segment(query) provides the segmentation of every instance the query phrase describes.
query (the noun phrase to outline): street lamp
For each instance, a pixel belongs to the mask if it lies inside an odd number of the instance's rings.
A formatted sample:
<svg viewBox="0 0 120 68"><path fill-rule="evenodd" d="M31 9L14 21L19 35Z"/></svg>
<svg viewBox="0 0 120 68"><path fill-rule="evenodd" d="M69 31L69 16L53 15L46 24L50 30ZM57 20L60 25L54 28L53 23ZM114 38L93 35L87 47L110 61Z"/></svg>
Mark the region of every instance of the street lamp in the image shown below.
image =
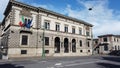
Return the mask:
<svg viewBox="0 0 120 68"><path fill-rule="evenodd" d="M93 33L90 34L92 34L91 38L92 36L92 56L93 54L94 49L93 46ZM88 8L89 11L92 11L93 9L93 7Z"/></svg>
<svg viewBox="0 0 120 68"><path fill-rule="evenodd" d="M43 25L42 31L43 29L42 41L42 57L44 60L45 56L45 52L44 45L45 39L44 35L45 33L45 29Z"/></svg>

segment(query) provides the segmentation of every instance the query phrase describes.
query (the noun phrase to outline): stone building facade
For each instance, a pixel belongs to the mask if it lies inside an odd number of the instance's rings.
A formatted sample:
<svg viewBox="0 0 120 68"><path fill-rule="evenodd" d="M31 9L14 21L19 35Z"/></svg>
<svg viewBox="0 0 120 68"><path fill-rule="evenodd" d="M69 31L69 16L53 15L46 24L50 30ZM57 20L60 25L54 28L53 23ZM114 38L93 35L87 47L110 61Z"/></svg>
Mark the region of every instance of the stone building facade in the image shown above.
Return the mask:
<svg viewBox="0 0 120 68"><path fill-rule="evenodd" d="M98 40L95 40L94 41L94 46L95 44L94 51L95 52L99 54L107 54L111 52L112 51L116 50L120 50L120 35L106 34L108 35L104 35L98 36ZM97 45L95 42L97 41Z"/></svg>
<svg viewBox="0 0 120 68"><path fill-rule="evenodd" d="M42 56L43 53L45 53L45 56L80 56L91 55L92 53L92 25L88 23L81 20L76 19L71 17L65 16L61 14L48 10L45 9L40 7L36 7L19 2L14 0L10 0L6 9L4 13L5 16L3 21L2 24L2 44L4 48L2 49L4 49L3 53L10 58L13 57L31 57Z"/></svg>

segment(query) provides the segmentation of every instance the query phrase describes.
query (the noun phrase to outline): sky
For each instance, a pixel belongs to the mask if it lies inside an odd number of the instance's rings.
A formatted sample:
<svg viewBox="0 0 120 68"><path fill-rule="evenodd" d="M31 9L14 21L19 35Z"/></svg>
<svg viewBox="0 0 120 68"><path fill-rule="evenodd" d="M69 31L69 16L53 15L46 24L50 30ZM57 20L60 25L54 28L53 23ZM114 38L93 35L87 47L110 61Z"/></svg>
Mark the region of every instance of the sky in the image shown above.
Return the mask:
<svg viewBox="0 0 120 68"><path fill-rule="evenodd" d="M46 9L51 10L58 13L68 16L73 17L78 19L83 20L94 25L93 27L93 31L94 37L96 37L100 35L109 34L118 34L116 35L120 34L120 8L119 6L120 0L16 0L30 5L32 5L37 7L41 7ZM1 10L0 11L0 21L2 21L4 17L3 14L7 4L9 0L1 0L0 5ZM92 8L92 10L87 10L90 8Z"/></svg>

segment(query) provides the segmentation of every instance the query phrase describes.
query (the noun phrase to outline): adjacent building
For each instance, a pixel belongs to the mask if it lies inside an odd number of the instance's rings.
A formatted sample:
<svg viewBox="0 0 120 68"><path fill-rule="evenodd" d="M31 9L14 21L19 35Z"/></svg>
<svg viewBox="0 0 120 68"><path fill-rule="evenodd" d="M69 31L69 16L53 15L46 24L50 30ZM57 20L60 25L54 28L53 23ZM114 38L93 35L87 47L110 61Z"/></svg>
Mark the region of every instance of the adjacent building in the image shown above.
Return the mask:
<svg viewBox="0 0 120 68"><path fill-rule="evenodd" d="M94 49L94 53L105 54L107 54L111 52L112 51L116 50L120 50L120 35L107 34L105 35L98 36L98 40L94 40L94 45L95 45ZM96 45L95 43L96 41Z"/></svg>
<svg viewBox="0 0 120 68"><path fill-rule="evenodd" d="M0 47L1 45L1 37L2 33L1 22L0 23Z"/></svg>
<svg viewBox="0 0 120 68"><path fill-rule="evenodd" d="M2 38L3 54L4 54L9 57L7 58L22 57L33 57L42 56L45 52L45 56L83 56L87 55L87 56L92 54L92 25L84 21L80 20L70 17L45 9L40 7L36 7L23 3L14 0L10 0L8 4L4 13L4 19L2 22Z"/></svg>

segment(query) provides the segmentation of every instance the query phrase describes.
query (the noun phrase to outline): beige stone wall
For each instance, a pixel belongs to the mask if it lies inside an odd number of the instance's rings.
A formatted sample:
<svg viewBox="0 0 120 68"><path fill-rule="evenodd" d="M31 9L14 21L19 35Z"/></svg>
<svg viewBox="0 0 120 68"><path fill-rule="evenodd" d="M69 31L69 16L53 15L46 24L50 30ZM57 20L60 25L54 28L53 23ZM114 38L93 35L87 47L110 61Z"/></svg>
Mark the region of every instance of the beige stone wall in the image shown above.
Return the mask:
<svg viewBox="0 0 120 68"><path fill-rule="evenodd" d="M42 39L43 35L43 30L40 28L43 28L45 19L50 21L50 30L45 30L45 37L49 37L49 46L44 46L45 48L45 50L49 50L49 53L45 55L48 56L76 56L91 55L92 53L92 29L91 25L89 26L81 21L80 22L78 21L73 20L61 16L52 14L48 12L40 11L39 12L30 8L27 7L29 6L24 7L16 5L13 5L10 12L6 18L4 31L6 29L6 31L1 32L6 34L8 39L7 44L8 50L6 51L8 55L9 58L14 57L29 57L38 56L42 56L42 49L43 43ZM19 24L20 20L21 22L21 17L22 15L32 19L32 27L29 29L25 27L20 27ZM60 38L60 53L55 53L55 38L58 37ZM69 53L64 53L64 39L67 38L69 42L68 41L69 48ZM26 45L21 45L21 39L22 35L27 35L28 37L28 44ZM72 40L75 39L76 43L76 51L77 52L73 53L71 47L72 49ZM60 31L55 31L55 27L56 23L60 23ZM90 36L88 37L87 38L86 34L87 29L86 31L87 26L89 28ZM64 26L67 25L68 25L68 33L65 33L64 30ZM21 54L21 50L27 50L27 54ZM75 28L75 34L72 34L72 29L73 25ZM82 35L79 35L79 28L83 29L82 30ZM82 47L80 47L80 45L79 41L82 40ZM87 43L89 40L90 45L88 48ZM7 29L5 28L9 25L11 26ZM9 30L9 33L6 33L8 30ZM82 50L82 52L79 51ZM23 31L25 32L20 32ZM3 42L5 41L4 39Z"/></svg>
<svg viewBox="0 0 120 68"><path fill-rule="evenodd" d="M85 36L81 36L72 34L56 32L47 30L43 31L45 32L45 37L49 37L49 46L45 46L45 50L49 50L49 53L45 55L48 56L80 56L91 55L92 53L92 49L91 45L93 44L90 43L90 47L87 46L86 42L86 38ZM42 36L43 30L39 30L37 31L36 29L30 29L32 32L32 34L24 33L20 33L21 28L20 27L12 26L11 25L11 29L9 37L9 41L8 48L9 46L8 53L9 58L12 57L29 57L38 56L42 56L42 45L43 41L42 40ZM68 38L69 39L69 48L72 48L71 44L70 43L72 43L72 39L75 39L76 41L76 52L74 53L69 49L69 53L64 53L64 47L61 47L60 53L56 53L53 51L55 51L54 47L55 43L54 44L55 40L56 37L59 37L60 39L60 43L64 42L64 38ZM24 46L25 45L21 45L20 43L21 41L20 37L21 39L21 35L28 35L29 44ZM27 50L27 54L23 55L21 54L21 50ZM80 47L79 40L82 40L83 42L82 47ZM80 50L83 50L83 52L80 52ZM90 50L90 52L87 51ZM91 40L89 40L90 41L91 43ZM38 35L37 33L38 32Z"/></svg>

